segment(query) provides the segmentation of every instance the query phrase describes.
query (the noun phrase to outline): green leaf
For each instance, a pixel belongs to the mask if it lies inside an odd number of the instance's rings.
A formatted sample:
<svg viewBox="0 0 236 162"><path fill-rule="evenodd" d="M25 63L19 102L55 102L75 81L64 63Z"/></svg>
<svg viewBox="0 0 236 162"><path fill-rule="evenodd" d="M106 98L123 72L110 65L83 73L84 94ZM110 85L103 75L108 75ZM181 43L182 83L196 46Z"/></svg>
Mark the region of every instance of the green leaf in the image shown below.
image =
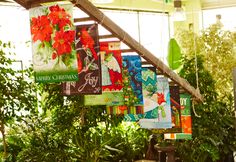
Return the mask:
<svg viewBox="0 0 236 162"><path fill-rule="evenodd" d="M182 57L181 50L177 42L173 37L172 39L170 39L168 48L168 52L167 59L169 66L172 70L178 69L181 65L181 59Z"/></svg>

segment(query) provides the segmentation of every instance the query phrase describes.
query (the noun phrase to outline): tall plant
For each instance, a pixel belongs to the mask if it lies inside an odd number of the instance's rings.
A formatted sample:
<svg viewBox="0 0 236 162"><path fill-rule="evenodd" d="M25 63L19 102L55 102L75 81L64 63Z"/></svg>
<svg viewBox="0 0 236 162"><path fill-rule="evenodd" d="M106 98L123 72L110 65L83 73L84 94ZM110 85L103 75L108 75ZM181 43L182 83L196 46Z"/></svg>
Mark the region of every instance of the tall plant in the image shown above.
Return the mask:
<svg viewBox="0 0 236 162"><path fill-rule="evenodd" d="M184 161L195 162L225 161L223 160L236 149L236 139L234 133L234 117L232 100L232 86L222 85L219 84L219 80L223 80L229 84L233 82L232 81L229 76L231 76L231 69L232 65L230 62L228 67L223 65L230 61L230 60L222 62L220 71L214 71L214 69L209 69L208 63L211 67L220 68L218 60L216 63L213 58L223 59L225 55L232 55L233 47L232 43L230 47L223 44L219 45L220 40L225 41L219 31L220 29L213 26L203 31L202 35L198 36L194 33L190 31L185 31L180 33L178 39L183 50L184 57L183 58L183 68L180 73L181 76L188 80L193 87L197 87L197 80L201 94L204 96L204 103L200 104L194 104L196 111L199 116L192 114L193 118L193 139L190 141L177 142L178 148L178 152ZM233 42L232 38L231 40L228 40L228 44ZM223 72L227 76L223 76L219 73ZM227 92L230 97L225 97L226 92ZM208 57L211 50L211 59ZM221 52L221 55L220 55L216 52ZM231 61L233 62L233 57L231 57ZM197 78L196 71L198 74L198 80ZM205 34L210 33L212 34Z"/></svg>
<svg viewBox="0 0 236 162"><path fill-rule="evenodd" d="M1 56L0 65L0 131L2 135L3 147L4 152L3 157L5 160L7 156L6 126L8 126L15 120L19 120L29 112L35 112L37 107L36 86L30 82L30 71L26 70L14 70L13 65L14 60L9 58L13 56L12 51L12 47L11 43L5 43L0 40L0 58Z"/></svg>
<svg viewBox="0 0 236 162"><path fill-rule="evenodd" d="M208 28L204 29L199 35L197 35L191 31L180 31L177 35L179 41L185 56L190 58L195 56L195 54L204 56L204 63L203 61L204 66L211 74L215 82L215 87L218 94L219 99L227 101L227 99L231 98L233 94L232 71L233 68L236 67L236 40L235 33L229 31L223 30L218 24L213 24Z"/></svg>

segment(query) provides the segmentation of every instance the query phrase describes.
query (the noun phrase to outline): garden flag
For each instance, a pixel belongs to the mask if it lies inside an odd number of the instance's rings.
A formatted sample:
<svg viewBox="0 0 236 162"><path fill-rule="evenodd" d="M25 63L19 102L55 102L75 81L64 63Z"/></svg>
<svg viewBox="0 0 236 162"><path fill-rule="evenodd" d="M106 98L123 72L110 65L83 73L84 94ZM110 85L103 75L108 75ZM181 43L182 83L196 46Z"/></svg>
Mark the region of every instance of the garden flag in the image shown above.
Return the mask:
<svg viewBox="0 0 236 162"><path fill-rule="evenodd" d="M170 86L170 97L171 109L171 113L172 127L167 129L152 129L152 132L157 134L160 133L175 133L180 132L182 131L181 126L181 108L180 101L179 86Z"/></svg>
<svg viewBox="0 0 236 162"><path fill-rule="evenodd" d="M157 114L158 112L157 118L153 119L141 119L140 118L139 123L142 128L152 129L161 128L170 128L172 127L171 118L170 98L170 95L168 79L164 77L157 77L157 95L156 102L157 100L158 109Z"/></svg>
<svg viewBox="0 0 236 162"><path fill-rule="evenodd" d="M158 113L157 111L158 105L156 100L157 98L156 90L157 91L156 85L157 83L156 72L156 68L152 67L142 67L142 88L144 104L144 115L140 115L130 114L125 115L124 120L127 121L137 121L141 118L147 118L151 119L153 118L157 118Z"/></svg>
<svg viewBox="0 0 236 162"><path fill-rule="evenodd" d="M120 47L120 42L115 41L117 42L100 42L100 54L101 58L102 78L102 94L100 95L85 95L84 98L84 104L87 105L107 105L111 106L118 105L124 105L123 89L122 80L122 59Z"/></svg>
<svg viewBox="0 0 236 162"><path fill-rule="evenodd" d="M172 131L179 132L181 132L181 108L180 101L179 86L170 86L170 95L171 107L172 123Z"/></svg>
<svg viewBox="0 0 236 162"><path fill-rule="evenodd" d="M73 23L73 19L72 15L73 5L54 5L52 6L46 6L33 8L29 10L30 16L30 25L32 42L32 46L33 58L32 56L33 64L33 68L35 72L35 82L50 82L73 81L78 81L77 62L75 46L75 29Z"/></svg>
<svg viewBox="0 0 236 162"><path fill-rule="evenodd" d="M88 24L86 25L82 25L76 26L76 42L77 40L76 49L77 53L78 71L79 81L77 82L66 82L62 84L62 91L64 95L83 94L101 94L102 92L101 70L101 65L99 51L98 30L98 25L96 24Z"/></svg>
<svg viewBox="0 0 236 162"><path fill-rule="evenodd" d="M158 116L158 111L157 113L158 107L158 105L156 100L157 98L157 93L156 95L157 87L156 68L147 67L143 67L142 70L142 84L143 88L144 104L144 118L150 118L148 119L157 118Z"/></svg>
<svg viewBox="0 0 236 162"><path fill-rule="evenodd" d="M143 102L142 87L141 60L140 56L132 55L128 55L130 56L123 56L122 59L122 65L123 65L122 69L123 85L123 89L124 105L120 106L107 106L107 113L110 114L117 114L115 115L124 114L143 114Z"/></svg>
<svg viewBox="0 0 236 162"><path fill-rule="evenodd" d="M182 133L172 133L164 134L164 138L167 139L192 139L192 128L191 111L191 96L188 94L180 94L181 113L181 117Z"/></svg>

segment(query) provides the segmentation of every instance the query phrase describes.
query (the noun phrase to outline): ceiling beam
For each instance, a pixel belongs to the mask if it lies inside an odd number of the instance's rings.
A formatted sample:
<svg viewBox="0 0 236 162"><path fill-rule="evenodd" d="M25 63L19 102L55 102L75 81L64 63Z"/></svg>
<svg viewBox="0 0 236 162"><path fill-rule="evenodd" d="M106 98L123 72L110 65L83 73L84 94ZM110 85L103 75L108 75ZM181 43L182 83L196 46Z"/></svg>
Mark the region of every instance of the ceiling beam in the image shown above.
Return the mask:
<svg viewBox="0 0 236 162"><path fill-rule="evenodd" d="M203 0L202 3L202 9L214 9L219 8L232 7L236 7L236 1L234 0L210 0L212 1L208 0Z"/></svg>

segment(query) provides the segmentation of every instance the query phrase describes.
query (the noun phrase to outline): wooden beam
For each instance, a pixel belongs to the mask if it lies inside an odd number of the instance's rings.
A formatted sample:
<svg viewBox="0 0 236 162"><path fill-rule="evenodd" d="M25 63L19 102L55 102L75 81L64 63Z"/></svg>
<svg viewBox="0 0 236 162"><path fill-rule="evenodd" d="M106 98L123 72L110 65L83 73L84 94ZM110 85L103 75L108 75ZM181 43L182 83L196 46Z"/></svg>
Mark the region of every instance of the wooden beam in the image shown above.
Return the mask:
<svg viewBox="0 0 236 162"><path fill-rule="evenodd" d="M132 49L121 49L121 52L123 53L127 53L136 52Z"/></svg>
<svg viewBox="0 0 236 162"><path fill-rule="evenodd" d="M86 13L103 26L115 36L117 37L126 44L132 49L139 54L146 60L152 64L154 66L160 70L171 79L175 82L179 84L181 86L197 100L195 101L203 101L203 98L199 92L189 84L186 80L182 78L174 72L160 60L156 57L139 43L134 39L126 32L116 24L104 14L96 7L90 2L87 0L71 0L71 2L75 4L75 5Z"/></svg>
<svg viewBox="0 0 236 162"><path fill-rule="evenodd" d="M114 35L110 34L106 35L101 35L100 34L99 39L103 39L116 38ZM118 39L118 38L117 37L117 39Z"/></svg>
<svg viewBox="0 0 236 162"><path fill-rule="evenodd" d="M75 18L74 21L75 23L78 22L93 21L95 21L90 17L86 17L82 18Z"/></svg>

